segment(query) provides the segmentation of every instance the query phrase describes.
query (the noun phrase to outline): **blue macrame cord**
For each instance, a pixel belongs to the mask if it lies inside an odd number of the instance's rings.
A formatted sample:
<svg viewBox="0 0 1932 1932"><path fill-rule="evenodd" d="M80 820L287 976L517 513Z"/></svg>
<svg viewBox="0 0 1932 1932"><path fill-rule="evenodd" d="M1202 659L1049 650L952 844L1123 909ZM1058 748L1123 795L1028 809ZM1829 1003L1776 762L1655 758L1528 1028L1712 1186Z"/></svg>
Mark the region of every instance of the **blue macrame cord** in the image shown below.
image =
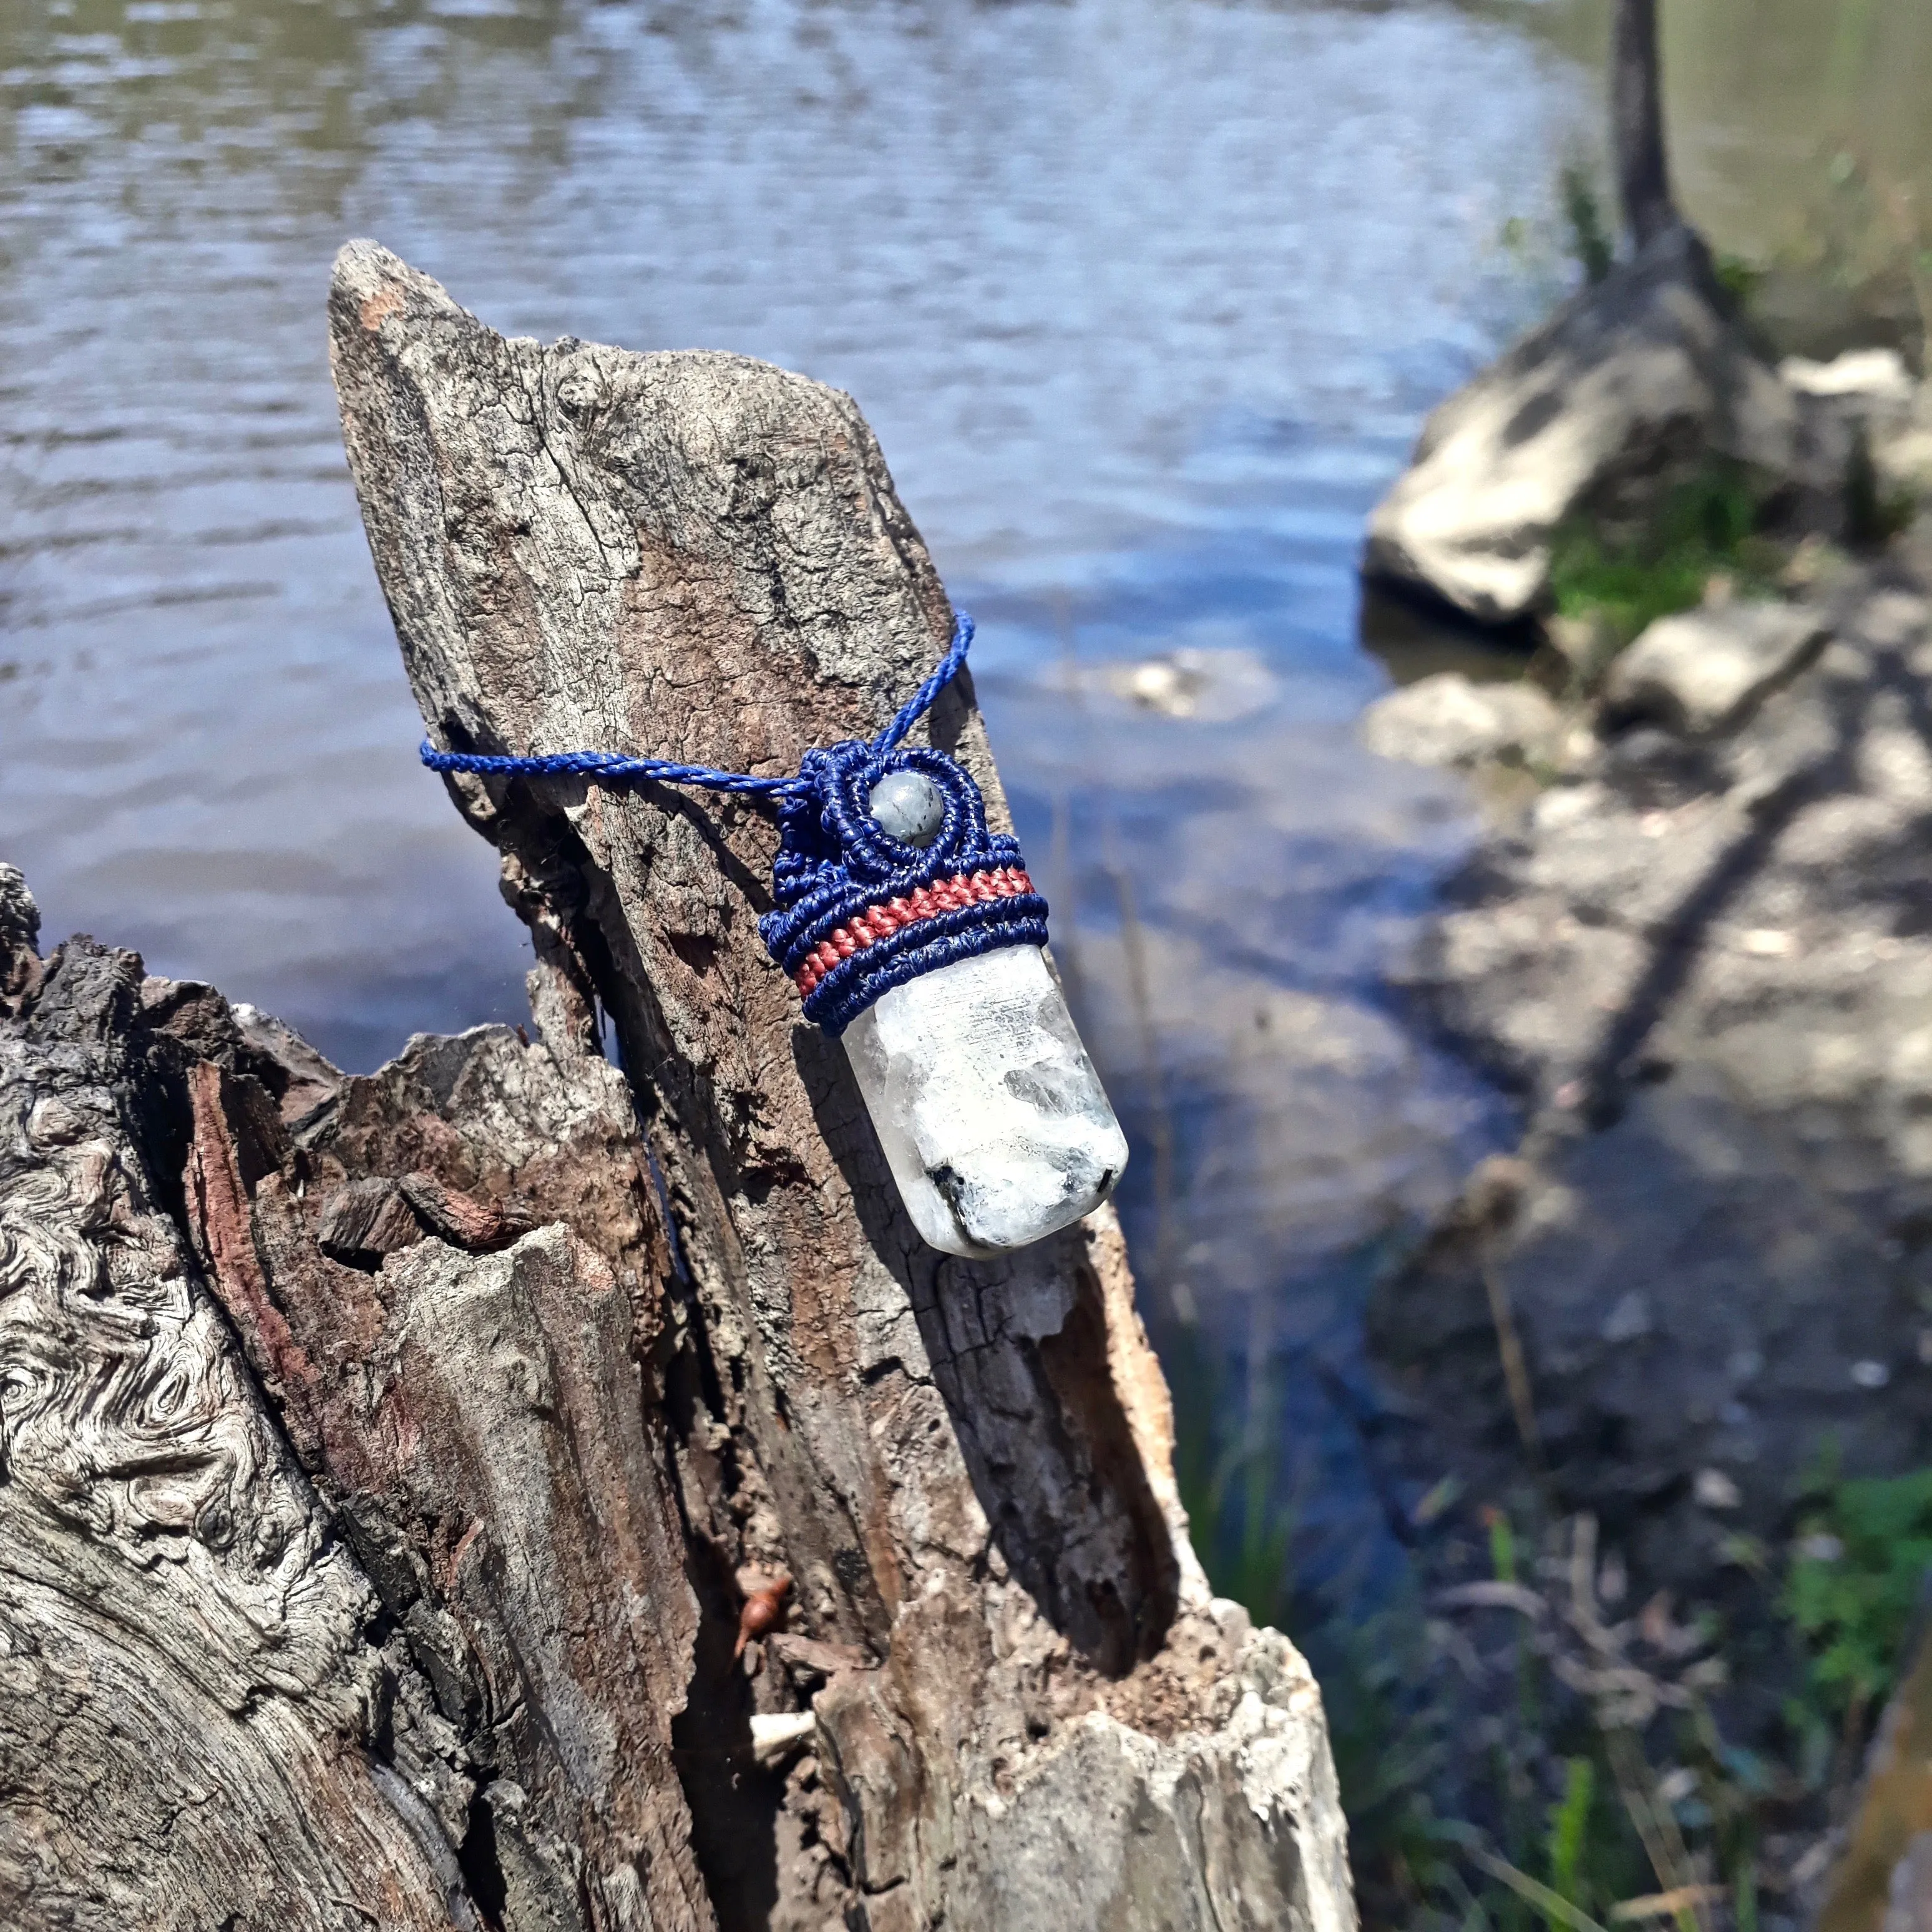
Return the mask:
<svg viewBox="0 0 1932 1932"><path fill-rule="evenodd" d="M660 759L587 751L523 756L460 753L442 751L425 738L418 748L422 762L431 770L508 776L590 776L608 783L654 782L691 785L740 795L785 797L811 788L802 776L776 779ZM969 615L957 613L950 645L940 665L871 744L882 754L895 749L964 663L976 628Z"/></svg>
<svg viewBox="0 0 1932 1932"><path fill-rule="evenodd" d="M424 740L419 754L430 770L508 777L584 776L608 784L660 782L773 801L780 820L781 844L773 868L774 910L758 922L769 951L800 988L806 1016L835 1036L884 993L936 968L1006 946L1047 943L1047 902L1032 890L1016 839L989 830L979 788L956 760L933 747L902 748L911 729L965 663L975 629L970 617L958 613L948 650L932 673L876 737L807 752L795 776L773 779L664 760L587 751L523 756L444 752ZM936 786L945 808L940 832L928 848L914 847L889 835L870 814L869 794L889 771L916 771Z"/></svg>

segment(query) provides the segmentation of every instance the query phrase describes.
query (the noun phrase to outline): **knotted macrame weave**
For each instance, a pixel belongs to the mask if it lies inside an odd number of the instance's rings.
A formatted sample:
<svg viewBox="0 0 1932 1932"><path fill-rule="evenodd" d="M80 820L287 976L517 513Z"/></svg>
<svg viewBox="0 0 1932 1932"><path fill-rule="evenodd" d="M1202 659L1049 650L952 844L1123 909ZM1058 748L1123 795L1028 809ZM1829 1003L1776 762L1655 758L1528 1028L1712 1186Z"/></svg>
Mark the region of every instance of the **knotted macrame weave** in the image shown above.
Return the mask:
<svg viewBox="0 0 1932 1932"><path fill-rule="evenodd" d="M782 842L772 870L776 908L759 922L767 948L799 986L806 1015L835 1036L886 991L937 968L1009 945L1046 944L1048 904L1033 888L1016 838L988 830L982 797L973 779L947 754L926 747L879 752L874 745L849 741L806 754L799 774L808 788L787 795L778 808ZM874 786L893 770L918 772L937 787L944 805L944 824L934 843L921 849L890 836L871 816L867 803Z"/></svg>
<svg viewBox="0 0 1932 1932"><path fill-rule="evenodd" d="M966 660L975 627L960 613L946 656L878 737L807 752L796 776L773 779L651 758L586 751L518 755L442 751L425 740L420 756L431 770L508 777L587 776L605 784L677 783L774 801L782 832L773 872L774 910L760 920L760 937L800 991L805 1015L835 1036L890 988L940 967L1010 945L1046 944L1048 904L1034 889L1016 838L989 831L980 788L954 759L934 748L903 746L904 736ZM870 814L870 794L884 777L901 770L921 773L938 788L945 808L940 830L932 844L919 848L891 836Z"/></svg>

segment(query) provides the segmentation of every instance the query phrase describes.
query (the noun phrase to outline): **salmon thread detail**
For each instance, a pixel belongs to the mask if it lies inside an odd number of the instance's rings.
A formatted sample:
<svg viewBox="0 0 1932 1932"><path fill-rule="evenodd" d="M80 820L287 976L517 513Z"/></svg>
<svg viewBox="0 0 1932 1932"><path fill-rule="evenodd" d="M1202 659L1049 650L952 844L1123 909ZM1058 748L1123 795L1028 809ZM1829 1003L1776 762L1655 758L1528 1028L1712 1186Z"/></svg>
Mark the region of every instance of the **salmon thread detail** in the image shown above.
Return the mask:
<svg viewBox="0 0 1932 1932"><path fill-rule="evenodd" d="M808 997L836 966L893 932L974 904L1032 894L1034 889L1027 872L1015 867L1001 867L937 880L904 896L874 906L839 927L808 955L794 976L801 997Z"/></svg>

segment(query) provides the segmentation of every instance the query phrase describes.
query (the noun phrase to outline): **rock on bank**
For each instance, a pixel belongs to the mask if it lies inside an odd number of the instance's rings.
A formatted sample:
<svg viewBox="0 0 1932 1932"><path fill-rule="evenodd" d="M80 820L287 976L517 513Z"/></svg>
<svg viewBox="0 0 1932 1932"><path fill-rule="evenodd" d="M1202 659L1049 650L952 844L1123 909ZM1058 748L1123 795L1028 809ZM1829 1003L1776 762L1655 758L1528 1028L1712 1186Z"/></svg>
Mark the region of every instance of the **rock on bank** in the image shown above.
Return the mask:
<svg viewBox="0 0 1932 1932"><path fill-rule="evenodd" d="M1796 395L1754 352L1733 320L1702 242L1687 229L1670 230L1600 284L1584 290L1430 416L1408 469L1372 516L1364 566L1370 575L1430 592L1482 623L1508 624L1535 613L1547 588L1552 539L1566 519L1584 514L1603 524L1638 519L1663 490L1715 456L1732 460L1771 484L1814 469L1819 459Z"/></svg>

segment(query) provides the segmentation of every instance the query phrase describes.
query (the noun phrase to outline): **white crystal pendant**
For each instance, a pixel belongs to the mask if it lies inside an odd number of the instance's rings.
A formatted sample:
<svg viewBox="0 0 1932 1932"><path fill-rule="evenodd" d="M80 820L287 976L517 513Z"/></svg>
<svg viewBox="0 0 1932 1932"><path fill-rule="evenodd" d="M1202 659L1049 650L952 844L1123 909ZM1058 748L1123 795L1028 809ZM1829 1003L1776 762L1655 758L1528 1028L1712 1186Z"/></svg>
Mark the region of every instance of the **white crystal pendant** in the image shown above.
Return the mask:
<svg viewBox="0 0 1932 1932"><path fill-rule="evenodd" d="M1125 1138L1040 946L1009 946L932 970L885 993L847 1027L842 1038L868 1109L909 1214L922 1237L937 1250L979 1257L1031 1244L1088 1214L1109 1195L1127 1160Z"/></svg>

